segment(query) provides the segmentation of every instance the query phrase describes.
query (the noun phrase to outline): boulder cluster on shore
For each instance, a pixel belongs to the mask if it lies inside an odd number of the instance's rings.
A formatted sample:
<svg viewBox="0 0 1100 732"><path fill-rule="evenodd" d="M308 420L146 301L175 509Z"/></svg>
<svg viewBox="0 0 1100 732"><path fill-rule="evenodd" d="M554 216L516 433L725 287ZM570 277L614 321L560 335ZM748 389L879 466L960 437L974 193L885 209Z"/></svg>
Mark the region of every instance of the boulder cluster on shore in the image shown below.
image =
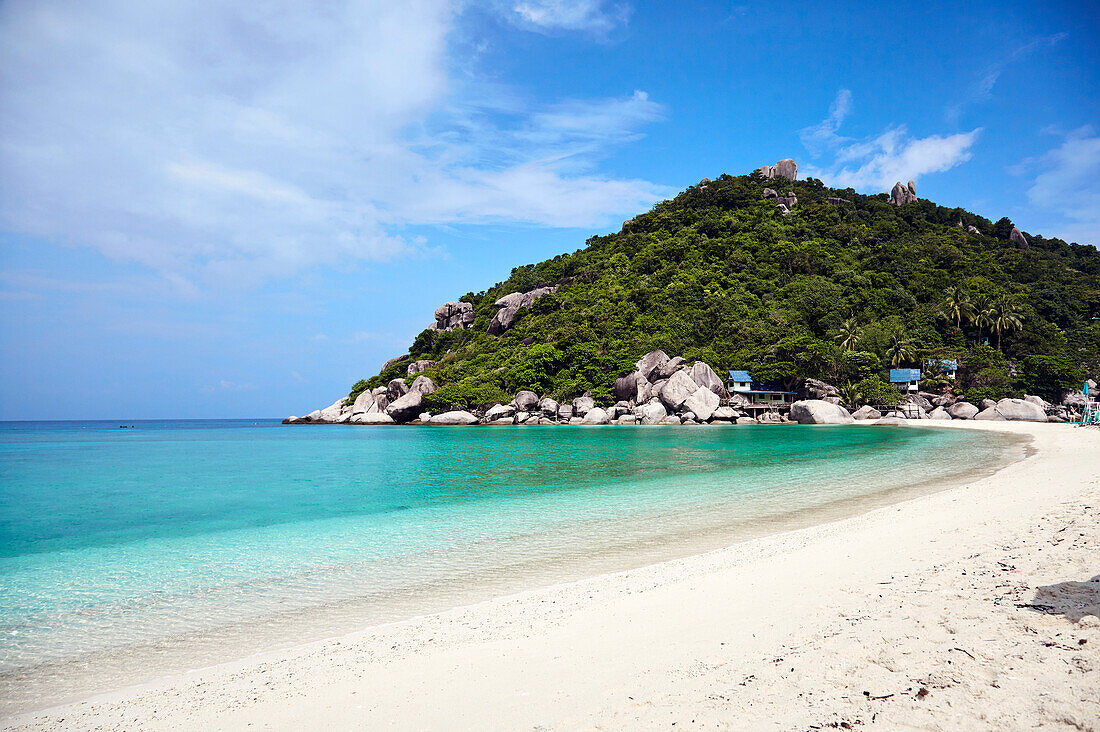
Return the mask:
<svg viewBox="0 0 1100 732"><path fill-rule="evenodd" d="M624 425L711 425L772 423L839 424L868 420L883 424L899 424L908 419L958 419L1068 422L1084 404L1085 395L1071 391L1059 406L1051 404L1034 395L1020 399L984 400L976 406L954 396L919 392L906 395L902 403L884 412L868 405L851 412L843 406L836 388L816 379L805 379L799 395L805 397L782 409L752 404L744 394L728 392L722 379L709 365L700 361L689 363L680 356L670 358L664 351L652 351L638 360L633 371L614 381L614 405L598 406L594 397L587 393L567 403L527 390L518 391L510 402L472 409L429 410L427 397L437 391L434 382L419 372L432 365L431 361L416 361L407 368L411 383L400 378L358 395L352 402L346 397L303 417L291 416L284 420L285 424L519 425L523 424Z"/></svg>
<svg viewBox="0 0 1100 732"><path fill-rule="evenodd" d="M689 363L681 357L671 358L661 350L644 355L636 364L634 371L616 380L613 391L617 400L612 406L600 407L589 393L565 403L521 389L508 404L496 404L477 410L448 410L433 414L425 408L425 398L437 389L430 379L419 374L409 385L404 379L394 379L385 386L361 394L350 404L346 398L304 417L291 417L284 421L290 424L317 423L453 425L574 424L596 425L617 424L727 424L756 422L744 408L749 404L745 396L727 393L723 381L711 367L702 362ZM764 421L785 422L786 417L774 412L762 416ZM410 376L424 365L418 362L410 366Z"/></svg>

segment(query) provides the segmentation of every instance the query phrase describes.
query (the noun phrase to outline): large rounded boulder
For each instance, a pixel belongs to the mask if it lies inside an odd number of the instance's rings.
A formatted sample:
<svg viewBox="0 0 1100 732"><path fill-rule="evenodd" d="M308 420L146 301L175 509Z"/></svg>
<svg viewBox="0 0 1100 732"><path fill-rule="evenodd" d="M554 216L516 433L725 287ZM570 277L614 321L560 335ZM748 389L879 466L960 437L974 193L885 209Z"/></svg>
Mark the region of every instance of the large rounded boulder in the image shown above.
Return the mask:
<svg viewBox="0 0 1100 732"><path fill-rule="evenodd" d="M669 356L661 350L657 350L646 354L636 364L636 369L640 375L648 381L653 381L657 379L653 374L655 370L669 361Z"/></svg>
<svg viewBox="0 0 1100 732"><path fill-rule="evenodd" d="M663 404L658 399L636 407L632 412L637 421L643 424L655 424L660 422L669 415Z"/></svg>
<svg viewBox="0 0 1100 732"><path fill-rule="evenodd" d="M948 414L955 419L973 419L979 413L979 409L974 405L968 402L963 401L959 401L945 408Z"/></svg>
<svg viewBox="0 0 1100 732"><path fill-rule="evenodd" d="M418 391L411 391L398 398L386 407L385 413L399 423L404 423L412 420L418 417L423 410L423 395Z"/></svg>
<svg viewBox="0 0 1100 732"><path fill-rule="evenodd" d="M1047 415L1044 409L1038 405L1023 399L1006 398L998 402L995 409L1006 421L1024 421L1047 422Z"/></svg>
<svg viewBox="0 0 1100 732"><path fill-rule="evenodd" d="M842 406L821 400L813 399L797 401L793 404L790 411L790 419L801 424L845 424L854 422L852 415Z"/></svg>
<svg viewBox="0 0 1100 732"><path fill-rule="evenodd" d="M361 413L353 416L351 421L352 423L370 425L395 424L395 420L387 414L380 412L373 412L369 413Z"/></svg>
<svg viewBox="0 0 1100 732"><path fill-rule="evenodd" d="M712 417L714 412L720 406L720 399L718 395L705 386L700 386L697 390L683 402L683 408L694 414L697 421L707 421Z"/></svg>
<svg viewBox="0 0 1100 732"><path fill-rule="evenodd" d="M418 375L409 387L410 391L418 391L424 395L428 395L433 393L438 389L431 379L422 375Z"/></svg>
<svg viewBox="0 0 1100 732"><path fill-rule="evenodd" d="M580 417L584 416L595 407L595 401L593 397L587 394L572 400L573 415Z"/></svg>
<svg viewBox="0 0 1100 732"><path fill-rule="evenodd" d="M391 402L395 401L409 391L409 386L405 383L404 379L396 378L387 383L387 395Z"/></svg>
<svg viewBox="0 0 1100 732"><path fill-rule="evenodd" d="M662 385L658 393L660 400L669 411L677 411L700 387L683 371L677 371Z"/></svg>
<svg viewBox="0 0 1100 732"><path fill-rule="evenodd" d="M626 401L633 400L637 392L637 385L640 380L644 380L639 371L633 371L628 374L617 378L614 384L613 391L616 399Z"/></svg>
<svg viewBox="0 0 1100 732"><path fill-rule="evenodd" d="M881 412L868 405L864 405L851 414L854 420L876 420L882 418Z"/></svg>
<svg viewBox="0 0 1100 732"><path fill-rule="evenodd" d="M351 411L353 415L365 413L371 410L375 405L374 397L370 391L365 391L358 395L352 405Z"/></svg>
<svg viewBox="0 0 1100 732"><path fill-rule="evenodd" d="M669 378L676 372L685 367L686 362L684 358L678 356L670 359L656 368L652 373L652 380L664 380Z"/></svg>
<svg viewBox="0 0 1100 732"><path fill-rule="evenodd" d="M594 407L585 413L582 423L588 425L605 425L609 423L610 419L608 413L603 409L598 407Z"/></svg>
<svg viewBox="0 0 1100 732"><path fill-rule="evenodd" d="M709 365L701 361L697 361L690 368L689 374L695 383L702 387L706 387L720 397L726 397L727 393L723 381Z"/></svg>
<svg viewBox="0 0 1100 732"><path fill-rule="evenodd" d="M534 392L527 390L520 390L515 396L514 402L517 410L529 412L534 410L540 400Z"/></svg>
<svg viewBox="0 0 1100 732"><path fill-rule="evenodd" d="M442 413L431 417L428 423L432 425L457 426L471 425L478 423L478 418L469 412L460 410L456 410Z"/></svg>

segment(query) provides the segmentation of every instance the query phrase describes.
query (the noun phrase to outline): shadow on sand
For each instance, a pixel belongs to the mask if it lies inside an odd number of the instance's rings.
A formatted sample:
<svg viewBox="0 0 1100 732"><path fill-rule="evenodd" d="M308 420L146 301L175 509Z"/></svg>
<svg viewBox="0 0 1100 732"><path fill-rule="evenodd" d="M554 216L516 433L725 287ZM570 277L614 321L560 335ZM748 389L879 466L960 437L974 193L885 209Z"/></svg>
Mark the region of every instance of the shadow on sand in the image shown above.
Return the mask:
<svg viewBox="0 0 1100 732"><path fill-rule="evenodd" d="M1068 581L1037 588L1032 602L1023 606L1038 612L1054 615L1061 615L1073 622L1077 622L1085 615L1100 616L1100 574L1085 582Z"/></svg>

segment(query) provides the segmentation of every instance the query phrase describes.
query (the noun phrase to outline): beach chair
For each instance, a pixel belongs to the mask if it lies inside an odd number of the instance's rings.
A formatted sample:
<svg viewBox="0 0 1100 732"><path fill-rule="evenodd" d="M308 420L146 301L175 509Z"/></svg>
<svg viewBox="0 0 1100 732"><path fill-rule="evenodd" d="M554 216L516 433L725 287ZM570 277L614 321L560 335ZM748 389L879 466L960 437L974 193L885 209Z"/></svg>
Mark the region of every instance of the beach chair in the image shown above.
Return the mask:
<svg viewBox="0 0 1100 732"><path fill-rule="evenodd" d="M1086 405L1080 421L1079 425L1083 426L1088 425L1100 425L1100 402L1090 400Z"/></svg>

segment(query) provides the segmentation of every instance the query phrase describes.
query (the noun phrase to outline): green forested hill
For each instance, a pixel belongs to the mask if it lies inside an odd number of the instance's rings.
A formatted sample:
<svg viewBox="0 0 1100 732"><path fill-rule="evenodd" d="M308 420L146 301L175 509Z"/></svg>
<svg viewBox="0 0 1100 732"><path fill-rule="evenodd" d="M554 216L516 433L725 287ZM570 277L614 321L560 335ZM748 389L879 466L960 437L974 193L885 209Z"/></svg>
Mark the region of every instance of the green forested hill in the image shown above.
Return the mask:
<svg viewBox="0 0 1100 732"><path fill-rule="evenodd" d="M472 304L477 317L470 328L422 332L410 347L409 356L353 387L351 396L406 374L407 364L420 358L437 362L423 373L441 388L429 397L432 405L470 407L508 399L520 388L567 399L589 391L600 401L610 402L613 379L631 370L640 355L655 349L706 362L718 370L745 368L758 379L792 384L807 376L873 391L891 365L915 365L932 358L960 358L962 365L956 388L974 399L1028 392L1051 396L1100 372L1100 257L1097 248L1031 235L1026 250L1008 241L1013 225L1006 218L994 223L958 208L946 208L922 199L897 207L883 194L870 196L827 188L819 181L767 180L755 174L705 181L624 224L620 233L592 237L578 251L514 269L506 281L459 299ZM539 298L499 337L486 332L501 296L557 284L557 291ZM794 191L799 201L785 217L763 190ZM832 206L827 197L848 200Z"/></svg>

